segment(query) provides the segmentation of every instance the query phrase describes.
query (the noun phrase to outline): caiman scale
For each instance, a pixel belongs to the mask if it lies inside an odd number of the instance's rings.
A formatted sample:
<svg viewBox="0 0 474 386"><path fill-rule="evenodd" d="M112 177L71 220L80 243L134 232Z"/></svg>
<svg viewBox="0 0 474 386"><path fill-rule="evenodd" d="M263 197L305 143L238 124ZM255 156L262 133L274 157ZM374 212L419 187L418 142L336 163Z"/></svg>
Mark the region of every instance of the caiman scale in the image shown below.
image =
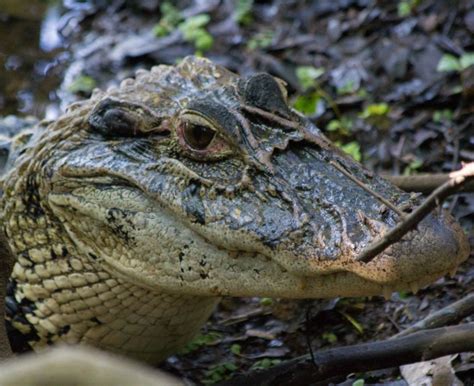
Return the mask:
<svg viewBox="0 0 474 386"><path fill-rule="evenodd" d="M206 321L221 296L262 296L288 298L312 298L385 294L401 289L416 289L455 269L468 255L467 237L449 215L438 212L425 219L416 229L368 263L359 262L356 257L369 243L400 221L402 214L417 205L417 199L403 192L340 152L312 123L288 107L284 82L265 73L242 78L207 60L189 57L176 66L157 66L105 92L96 90L90 99L70 106L66 113L54 122L44 122L10 139L8 159L2 179L1 224L16 261L7 294L7 318L35 351L54 342L85 343L153 362L164 359L188 342ZM393 204L388 207L376 194Z"/></svg>

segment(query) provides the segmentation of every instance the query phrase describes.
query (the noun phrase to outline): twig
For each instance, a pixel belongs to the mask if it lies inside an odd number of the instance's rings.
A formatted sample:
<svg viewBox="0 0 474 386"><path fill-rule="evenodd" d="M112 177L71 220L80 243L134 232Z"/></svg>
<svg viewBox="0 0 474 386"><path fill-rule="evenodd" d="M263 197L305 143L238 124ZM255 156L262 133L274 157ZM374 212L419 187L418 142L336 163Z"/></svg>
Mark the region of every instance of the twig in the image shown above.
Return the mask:
<svg viewBox="0 0 474 386"><path fill-rule="evenodd" d="M474 293L471 293L463 298L445 307L438 310L392 337L392 338L396 338L414 333L421 330L431 329L459 322L464 318L470 315L474 314Z"/></svg>
<svg viewBox="0 0 474 386"><path fill-rule="evenodd" d="M474 180L474 162L465 165L458 171L450 173L450 179L439 187L415 210L411 213L401 222L384 235L366 247L357 258L361 262L369 262L378 254L382 252L388 247L399 240L407 233L411 230L437 206L449 196L454 193L460 190L463 185Z"/></svg>
<svg viewBox="0 0 474 386"><path fill-rule="evenodd" d="M430 193L450 179L450 173L434 173L432 174L420 174L408 176L401 176L381 175L386 179L403 190L410 192ZM474 192L474 181L464 184L460 191L465 192Z"/></svg>
<svg viewBox="0 0 474 386"><path fill-rule="evenodd" d="M460 133L463 129L456 125L454 125L452 129L453 134L452 136L452 140L454 144L454 150L453 154L452 165L458 165L460 153L460 143L459 136L460 138ZM455 195L451 201L449 208L449 213L452 213L457 204L458 200L458 195ZM459 116L460 110L460 105L456 110L455 116ZM465 124L469 124L468 120Z"/></svg>
<svg viewBox="0 0 474 386"><path fill-rule="evenodd" d="M406 215L398 208L393 204L378 193L356 178L351 174L343 168L344 167L335 161L329 161L335 167L343 174L352 181L367 192L372 195L381 202L396 213L403 219Z"/></svg>
<svg viewBox="0 0 474 386"><path fill-rule="evenodd" d="M311 384L335 376L339 376L355 372L364 372L382 368L387 368L431 359L460 352L474 351L474 322L458 326L440 328L418 332L407 336L375 342L318 351L314 352L314 363L309 354L286 362L269 369L258 372L251 372L219 384L223 386L237 386L260 385L264 386L279 385L302 385Z"/></svg>
<svg viewBox="0 0 474 386"><path fill-rule="evenodd" d="M310 327L310 320L311 306L309 303L306 309L305 321L306 329L306 331L305 336L311 360L314 364L315 360L314 353L311 343L310 334L309 335Z"/></svg>

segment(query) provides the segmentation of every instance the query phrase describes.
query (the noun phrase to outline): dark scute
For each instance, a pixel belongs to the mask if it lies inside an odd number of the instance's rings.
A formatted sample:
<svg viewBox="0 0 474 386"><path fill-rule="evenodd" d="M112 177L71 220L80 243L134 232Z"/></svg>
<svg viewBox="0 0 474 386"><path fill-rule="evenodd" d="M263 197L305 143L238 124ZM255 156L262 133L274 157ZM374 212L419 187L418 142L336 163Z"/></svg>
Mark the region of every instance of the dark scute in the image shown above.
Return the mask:
<svg viewBox="0 0 474 386"><path fill-rule="evenodd" d="M235 138L238 138L239 136L238 132L240 127L240 124L231 112L222 105L216 102L207 100L194 100L189 103L187 107L188 110L196 111L204 115L213 121L217 122L221 127L226 129L226 132Z"/></svg>
<svg viewBox="0 0 474 386"><path fill-rule="evenodd" d="M242 96L246 104L263 109L269 112L276 113L284 117L288 118L291 114L278 83L271 75L264 73L259 73L251 76L240 83L239 88L241 91Z"/></svg>
<svg viewBox="0 0 474 386"><path fill-rule="evenodd" d="M65 335L70 331L71 327L70 325L66 325L61 327L60 327L57 334L58 336L62 336Z"/></svg>
<svg viewBox="0 0 474 386"><path fill-rule="evenodd" d="M184 208L189 218L193 219L193 221L198 223L204 225L206 220L205 217L205 209L199 194L200 187L200 183L193 183L186 188L183 192L185 198L184 200Z"/></svg>
<svg viewBox="0 0 474 386"><path fill-rule="evenodd" d="M7 317L5 321L9 339L13 352L19 353L31 351L31 348L27 342L40 340L38 336L30 322L28 321L23 313L26 310L31 315L36 308L34 302L24 297L21 302L16 300L15 295L17 288L17 282L11 278L7 285L6 297L5 300L5 313ZM29 332L22 333L12 326L12 321L22 323L25 327L29 327Z"/></svg>
<svg viewBox="0 0 474 386"><path fill-rule="evenodd" d="M17 354L24 353L32 351L32 349L28 342L32 342L40 340L38 335L32 327L30 331L26 333L22 333L13 326L11 321L7 320L5 322L9 340L12 351Z"/></svg>
<svg viewBox="0 0 474 386"><path fill-rule="evenodd" d="M133 136L138 134L139 123L133 113L126 111L121 102L110 99L105 99L98 104L89 117L88 122L92 129L106 136L115 136L120 137L127 136Z"/></svg>
<svg viewBox="0 0 474 386"><path fill-rule="evenodd" d="M116 109L111 109L105 112L103 119L105 124L113 130L114 134L121 136L126 136L133 135L135 131L136 126L136 122L133 116L122 110L115 108Z"/></svg>
<svg viewBox="0 0 474 386"><path fill-rule="evenodd" d="M11 317L12 317L17 313L19 312L18 304L17 303L11 296L7 296L5 299L5 303L6 309L5 314Z"/></svg>
<svg viewBox="0 0 474 386"><path fill-rule="evenodd" d="M109 99L105 99L98 104L94 109L88 119L88 122L91 128L98 132L102 134L108 134L109 128L106 121L104 121L103 116L111 106L114 102Z"/></svg>
<svg viewBox="0 0 474 386"><path fill-rule="evenodd" d="M3 171L7 163L10 152L11 145L11 141L9 140L4 140L0 141L0 173L3 173Z"/></svg>

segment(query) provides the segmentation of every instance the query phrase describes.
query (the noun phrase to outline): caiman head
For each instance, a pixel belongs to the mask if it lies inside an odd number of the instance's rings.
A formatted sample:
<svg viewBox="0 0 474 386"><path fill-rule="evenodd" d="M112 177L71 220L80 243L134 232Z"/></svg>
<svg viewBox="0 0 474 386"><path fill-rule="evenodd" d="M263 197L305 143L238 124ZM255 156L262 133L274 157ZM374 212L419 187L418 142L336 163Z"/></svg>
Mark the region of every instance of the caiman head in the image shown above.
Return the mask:
<svg viewBox="0 0 474 386"><path fill-rule="evenodd" d="M459 226L447 213L433 213L399 241L367 263L356 259L363 249L402 220L403 215L417 204L417 200L369 171L341 152L309 121L288 106L284 82L267 74L258 74L242 78L207 60L189 57L176 66L158 66L149 71L139 71L135 80L126 80L118 87L105 92L96 91L90 100L71 106L68 112L41 134L36 144L19 157L19 170L26 175L25 184L35 181L34 191L43 212L65 232L63 236L84 256L105 269L140 286L168 292L207 296L265 296L299 298L385 294L397 289L416 289L453 270L468 256L467 240Z"/></svg>

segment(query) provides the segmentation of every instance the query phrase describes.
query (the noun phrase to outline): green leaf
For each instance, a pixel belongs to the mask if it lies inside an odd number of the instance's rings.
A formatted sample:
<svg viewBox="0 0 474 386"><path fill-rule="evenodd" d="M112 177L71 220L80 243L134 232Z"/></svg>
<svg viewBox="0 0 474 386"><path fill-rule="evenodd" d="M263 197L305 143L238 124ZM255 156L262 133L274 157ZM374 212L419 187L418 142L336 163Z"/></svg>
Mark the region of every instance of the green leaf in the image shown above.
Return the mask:
<svg viewBox="0 0 474 386"><path fill-rule="evenodd" d="M327 342L332 344L337 342L338 340L337 336L334 333L330 332L325 332L327 333L323 333L322 338L327 341Z"/></svg>
<svg viewBox="0 0 474 386"><path fill-rule="evenodd" d="M226 370L232 371L232 372L237 370L238 368L234 363L228 362L226 363L223 364L223 365Z"/></svg>
<svg viewBox="0 0 474 386"><path fill-rule="evenodd" d="M433 121L436 122L443 122L441 121L449 122L453 120L453 118L454 114L452 110L448 109L444 109L442 110L438 110L434 111L433 116Z"/></svg>
<svg viewBox="0 0 474 386"><path fill-rule="evenodd" d="M309 95L302 95L297 97L293 104L293 107L297 110L306 115L310 115L315 114L320 97L317 93L313 93Z"/></svg>
<svg viewBox="0 0 474 386"><path fill-rule="evenodd" d="M205 378L202 383L207 385L216 383L225 380L230 379L232 375L238 368L234 363L230 362L224 362L217 365L212 366L207 370L205 374Z"/></svg>
<svg viewBox="0 0 474 386"><path fill-rule="evenodd" d="M230 348L231 353L233 353L235 355L240 355L241 353L241 345L237 344L232 344Z"/></svg>
<svg viewBox="0 0 474 386"><path fill-rule="evenodd" d="M422 0L404 0L399 2L398 7L398 16L400 17L404 17L408 16L420 5L421 1Z"/></svg>
<svg viewBox="0 0 474 386"><path fill-rule="evenodd" d="M410 294L406 291L398 291L398 296L403 300L409 298Z"/></svg>
<svg viewBox="0 0 474 386"><path fill-rule="evenodd" d="M461 69L461 64L458 58L450 54L444 54L438 63L437 67L437 71L442 72L460 71Z"/></svg>
<svg viewBox="0 0 474 386"><path fill-rule="evenodd" d="M411 7L410 3L406 1L401 1L398 5L398 16L401 17L405 17L410 15L412 10Z"/></svg>
<svg viewBox="0 0 474 386"><path fill-rule="evenodd" d="M348 314L342 311L339 311L353 326L359 334L362 334L364 330L363 326L354 318Z"/></svg>
<svg viewBox="0 0 474 386"><path fill-rule="evenodd" d="M359 379L355 381L352 384L352 386L364 386L365 384L365 383L364 379Z"/></svg>
<svg viewBox="0 0 474 386"><path fill-rule="evenodd" d="M356 95L362 98L367 98L368 94L367 90L365 88L361 88L357 91Z"/></svg>
<svg viewBox="0 0 474 386"><path fill-rule="evenodd" d="M261 360L254 363L250 368L250 370L261 370L270 368L280 363L282 361L278 359L273 359L265 358Z"/></svg>
<svg viewBox="0 0 474 386"><path fill-rule="evenodd" d="M173 30L177 27L178 23L182 20L182 16L179 10L173 5L170 2L166 1L160 5L161 20L154 26L153 30L154 36L162 37L167 35Z"/></svg>
<svg viewBox="0 0 474 386"><path fill-rule="evenodd" d="M355 93L353 92L357 91L356 86L353 80L350 80L341 87L337 88L337 90L336 90L338 95L345 95Z"/></svg>
<svg viewBox="0 0 474 386"><path fill-rule="evenodd" d="M300 85L304 92L305 91L312 87L316 85L316 79L323 75L326 69L320 67L318 68L311 66L300 66L296 68L296 75L298 79Z"/></svg>
<svg viewBox="0 0 474 386"><path fill-rule="evenodd" d="M359 162L361 161L362 157L360 149L360 145L357 142L353 141L346 144L342 144L339 142L334 143L339 147L346 153L350 155L355 160Z"/></svg>
<svg viewBox="0 0 474 386"><path fill-rule="evenodd" d="M254 1L252 0L238 0L235 7L235 13L234 15L236 22L244 26L251 24L252 20L252 9Z"/></svg>
<svg viewBox="0 0 474 386"><path fill-rule="evenodd" d="M413 174L413 172L422 167L423 165L423 161L418 159L415 159L408 165L404 168L403 175L407 176Z"/></svg>
<svg viewBox="0 0 474 386"><path fill-rule="evenodd" d="M452 87L450 91L451 94L458 94L462 93L463 89L462 85L456 85Z"/></svg>
<svg viewBox="0 0 474 386"><path fill-rule="evenodd" d="M69 92L74 93L82 93L87 94L92 92L92 91L96 86L96 81L91 77L87 75L79 75L79 76L75 78L68 88Z"/></svg>
<svg viewBox="0 0 474 386"><path fill-rule="evenodd" d="M197 30L207 25L210 20L210 16L207 14L200 14L191 17L179 24L178 28L179 28L183 35L186 40L193 40L193 36L196 31Z"/></svg>
<svg viewBox="0 0 474 386"><path fill-rule="evenodd" d="M194 44L195 47L200 53L209 49L212 47L214 40L211 34L206 31L204 27L208 24L210 20L210 16L207 14L199 14L188 19L179 24L178 27L182 34L184 39L189 42Z"/></svg>
<svg viewBox="0 0 474 386"><path fill-rule="evenodd" d="M330 121L326 127L326 131L331 132L335 132L341 135L349 136L350 132L350 128L352 128L353 123L351 119L345 116L343 116L340 120L338 119L334 119Z"/></svg>
<svg viewBox="0 0 474 386"><path fill-rule="evenodd" d="M389 113L390 109L389 105L385 103L380 103L376 104L372 104L368 105L360 115L361 118L365 119L376 116L385 116Z"/></svg>
<svg viewBox="0 0 474 386"><path fill-rule="evenodd" d="M340 130L342 127L340 120L334 119L330 121L326 127L326 131L332 132L336 132Z"/></svg>
<svg viewBox="0 0 474 386"><path fill-rule="evenodd" d="M153 34L158 37L163 37L169 34L170 31L164 26L160 24L156 24L153 28Z"/></svg>
<svg viewBox="0 0 474 386"><path fill-rule="evenodd" d="M222 339L222 334L214 331L210 331L209 333L205 334L201 334L197 336L182 349L179 353L185 354L189 353L203 346L207 346L215 344Z"/></svg>
<svg viewBox="0 0 474 386"><path fill-rule="evenodd" d="M162 16L162 19L166 19L168 23L175 26L182 20L182 16L178 8L175 7L171 2L167 1L166 1L161 4L160 8L160 12Z"/></svg>
<svg viewBox="0 0 474 386"><path fill-rule="evenodd" d="M255 50L259 48L266 48L270 46L272 44L273 40L273 36L274 32L269 30L261 32L260 32L249 39L247 43L247 48L250 50Z"/></svg>
<svg viewBox="0 0 474 386"><path fill-rule="evenodd" d="M202 51L206 51L212 48L214 40L212 36L206 30L200 29L196 31L194 41L195 46L197 50Z"/></svg>
<svg viewBox="0 0 474 386"><path fill-rule="evenodd" d="M271 306L273 303L273 299L271 298L265 297L260 299L260 305L265 306Z"/></svg>
<svg viewBox="0 0 474 386"><path fill-rule="evenodd" d="M460 59L460 63L461 69L465 69L473 65L474 65L474 52L469 52L471 53L466 53L461 56Z"/></svg>

